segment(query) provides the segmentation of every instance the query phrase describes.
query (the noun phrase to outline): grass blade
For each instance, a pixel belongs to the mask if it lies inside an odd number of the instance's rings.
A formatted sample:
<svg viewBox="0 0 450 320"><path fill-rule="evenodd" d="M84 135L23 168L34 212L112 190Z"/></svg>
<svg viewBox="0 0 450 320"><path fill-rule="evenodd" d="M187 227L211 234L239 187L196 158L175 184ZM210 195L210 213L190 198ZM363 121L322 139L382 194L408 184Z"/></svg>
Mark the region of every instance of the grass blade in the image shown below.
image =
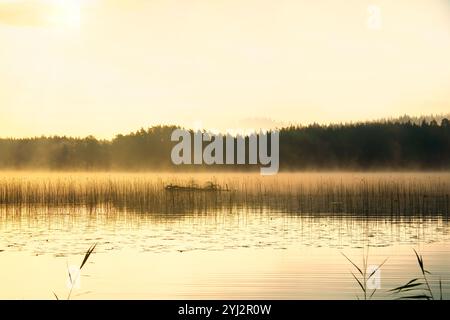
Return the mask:
<svg viewBox="0 0 450 320"><path fill-rule="evenodd" d="M423 260L422 256L418 254L416 250L413 248L415 254L419 265L423 274L425 274L425 268L424 270Z"/></svg>
<svg viewBox="0 0 450 320"><path fill-rule="evenodd" d="M360 268L351 260L343 253L341 252L342 255L356 268L361 275L365 275L364 274Z"/></svg>
<svg viewBox="0 0 450 320"><path fill-rule="evenodd" d="M361 282L355 275L354 273L351 273L352 275L360 286L364 293L366 292L366 289L365 288Z"/></svg>
<svg viewBox="0 0 450 320"><path fill-rule="evenodd" d="M95 244L90 247L87 251L81 264L80 269L81 270L89 258L90 256L93 252L97 244L96 242Z"/></svg>
<svg viewBox="0 0 450 320"><path fill-rule="evenodd" d="M66 261L66 266L68 274L69 279L70 281L70 283L73 287L74 281L73 283L72 277L68 263Z"/></svg>
<svg viewBox="0 0 450 320"><path fill-rule="evenodd" d="M419 278L415 278L411 280L404 285L397 287L393 289L387 290L390 291L398 291L410 285L415 283L415 282L419 280ZM421 282L420 284L422 284Z"/></svg>
<svg viewBox="0 0 450 320"><path fill-rule="evenodd" d="M410 296L399 297L398 300L413 299L424 299L429 300L432 298L428 295L424 294L420 295L416 295Z"/></svg>
<svg viewBox="0 0 450 320"><path fill-rule="evenodd" d="M374 289L370 296L369 297L369 301L371 299L377 290L378 289Z"/></svg>
<svg viewBox="0 0 450 320"><path fill-rule="evenodd" d="M416 287L421 286L425 284L423 283L412 283L414 284L405 285L388 291L396 291L398 293L404 291L406 291L408 289L412 289L414 288L416 290L422 288L418 288Z"/></svg>
<svg viewBox="0 0 450 320"><path fill-rule="evenodd" d="M372 271L372 273L368 276L367 280L368 280L382 267L388 259L387 257L376 269Z"/></svg>

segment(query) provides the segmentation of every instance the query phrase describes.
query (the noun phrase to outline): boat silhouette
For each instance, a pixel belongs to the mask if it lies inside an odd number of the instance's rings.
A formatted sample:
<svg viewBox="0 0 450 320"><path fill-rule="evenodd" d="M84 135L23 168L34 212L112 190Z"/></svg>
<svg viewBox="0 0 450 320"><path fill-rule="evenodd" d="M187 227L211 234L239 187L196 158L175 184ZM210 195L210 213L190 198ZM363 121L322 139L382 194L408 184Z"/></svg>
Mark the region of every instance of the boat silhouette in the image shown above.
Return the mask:
<svg viewBox="0 0 450 320"><path fill-rule="evenodd" d="M204 185L206 186L201 187L195 184L192 184L188 186L185 186L173 184L169 184L164 187L166 191L185 191L200 192L204 191L209 192L228 192L229 190L227 184L225 188L223 188L217 184L212 182L208 182Z"/></svg>

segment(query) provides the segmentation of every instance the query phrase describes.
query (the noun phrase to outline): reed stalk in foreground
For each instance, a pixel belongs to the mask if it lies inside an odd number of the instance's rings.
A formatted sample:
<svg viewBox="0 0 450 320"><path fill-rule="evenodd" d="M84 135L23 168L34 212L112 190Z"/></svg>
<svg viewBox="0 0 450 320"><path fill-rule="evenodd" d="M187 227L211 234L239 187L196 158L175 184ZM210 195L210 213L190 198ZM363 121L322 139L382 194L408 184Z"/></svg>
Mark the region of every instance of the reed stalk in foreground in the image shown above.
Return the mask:
<svg viewBox="0 0 450 320"><path fill-rule="evenodd" d="M397 299L428 300L442 300L443 298L442 280L439 278L439 298L437 298L430 285L430 281L429 277L433 274L425 269L423 256L413 249L421 272L421 277L414 278L401 286L388 290L391 294L400 295ZM369 274L367 273L368 259L368 248L363 257L363 264L361 268L343 253L341 254L357 269L359 276L352 272L351 273L361 289L363 293L363 299L367 300L372 298L376 291L375 288L371 293L367 285L367 283L384 264L387 260L387 259Z"/></svg>
<svg viewBox="0 0 450 320"><path fill-rule="evenodd" d="M376 288L371 291L369 287L368 289L367 283L380 269L384 265L387 260L387 258L371 272L369 274L367 273L368 263L368 247L367 250L363 256L363 263L361 268L343 253L341 254L357 269L359 276L355 275L355 273L351 272L352 276L356 281L361 289L363 294L363 300L370 300L373 296L377 290ZM359 299L358 295L357 297L358 301Z"/></svg>
<svg viewBox="0 0 450 320"><path fill-rule="evenodd" d="M70 289L66 300L70 300L71 295L75 284L77 280L84 265L85 265L89 258L92 254L97 245L97 243L95 243L89 248L85 254L85 255L79 268L79 272L77 273L76 278L72 278L72 275L69 269L70 268L67 268L70 284ZM55 292L53 292L54 295L57 300L59 300L59 297L57 296Z"/></svg>
<svg viewBox="0 0 450 320"><path fill-rule="evenodd" d="M425 269L424 265L424 261L422 255L418 253L415 249L413 249L416 256L417 262L420 268L422 276L418 278L414 278L403 285L390 290L389 291L393 294L399 295L400 294L407 293L407 295L398 297L398 299L414 299L437 300L431 288L428 277L432 273ZM439 278L439 300L443 300L442 286L442 282Z"/></svg>

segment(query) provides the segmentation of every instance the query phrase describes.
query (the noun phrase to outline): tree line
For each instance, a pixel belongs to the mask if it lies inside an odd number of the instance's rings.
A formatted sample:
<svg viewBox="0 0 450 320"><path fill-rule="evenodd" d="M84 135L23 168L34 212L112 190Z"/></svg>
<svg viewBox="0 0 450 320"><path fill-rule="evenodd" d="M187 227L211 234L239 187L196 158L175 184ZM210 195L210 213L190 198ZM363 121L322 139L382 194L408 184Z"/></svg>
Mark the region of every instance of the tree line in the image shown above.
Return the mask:
<svg viewBox="0 0 450 320"><path fill-rule="evenodd" d="M439 122L435 119L429 120L424 119L420 124L409 119L366 122L349 124L294 126L280 128L280 170L332 169L353 170L399 169L404 170L437 170L450 169L450 121L443 117ZM17 139L11 138L0 139L0 169L99 170L180 170L199 169L199 165L173 166L170 156L172 148L178 142L171 142L170 135L177 126L155 126L124 135L121 134L110 140L99 140L94 137L76 138L62 136L26 138ZM240 170L247 169L251 170L255 166L230 165L210 166L202 165L201 169L227 170L232 169Z"/></svg>

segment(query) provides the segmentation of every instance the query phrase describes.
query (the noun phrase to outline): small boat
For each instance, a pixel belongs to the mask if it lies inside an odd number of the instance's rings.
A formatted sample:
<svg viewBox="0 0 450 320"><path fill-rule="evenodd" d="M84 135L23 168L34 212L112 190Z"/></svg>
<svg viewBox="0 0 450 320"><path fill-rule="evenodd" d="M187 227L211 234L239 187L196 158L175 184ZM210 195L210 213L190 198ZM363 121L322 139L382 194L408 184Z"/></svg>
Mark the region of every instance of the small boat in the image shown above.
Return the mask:
<svg viewBox="0 0 450 320"><path fill-rule="evenodd" d="M200 187L195 184L192 184L188 186L182 186L174 184L169 184L164 187L166 191L190 191L194 192L198 191L215 192L226 192L230 191L226 185L226 188L221 188L219 185L212 182L208 182L204 187Z"/></svg>

